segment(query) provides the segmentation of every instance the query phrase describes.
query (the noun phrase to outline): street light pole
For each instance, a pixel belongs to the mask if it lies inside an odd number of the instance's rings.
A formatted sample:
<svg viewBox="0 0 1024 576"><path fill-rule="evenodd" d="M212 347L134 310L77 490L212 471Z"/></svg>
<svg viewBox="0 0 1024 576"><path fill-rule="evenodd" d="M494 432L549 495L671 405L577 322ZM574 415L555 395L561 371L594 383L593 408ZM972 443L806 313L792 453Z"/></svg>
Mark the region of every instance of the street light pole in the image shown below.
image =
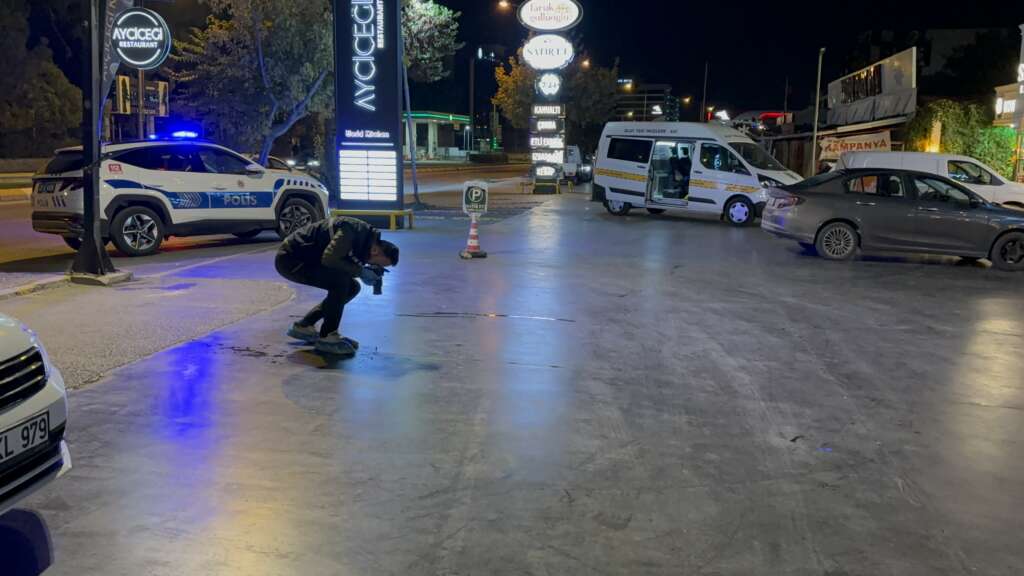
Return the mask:
<svg viewBox="0 0 1024 576"><path fill-rule="evenodd" d="M104 4L101 0L91 0L82 3L85 29L84 36L86 51L84 60L82 102L82 122L81 133L83 148L83 201L82 242L72 265L72 273L93 276L101 276L116 271L100 241L101 235L99 227L99 183L101 111L103 102L101 65L103 45L100 32L103 28Z"/></svg>
<svg viewBox="0 0 1024 576"><path fill-rule="evenodd" d="M821 81L823 58L826 48L822 47L819 52L819 56L817 73L814 120L812 143L812 155L811 170L812 174L817 172L817 146L820 103L820 95Z"/></svg>
<svg viewBox="0 0 1024 576"><path fill-rule="evenodd" d="M145 71L140 68L137 72L137 97L136 101L137 109L137 130L138 138L141 140L146 138L145 114ZM144 0L137 0L134 4L139 8L144 8Z"/></svg>
<svg viewBox="0 0 1024 576"><path fill-rule="evenodd" d="M708 81L710 69L710 65L709 61L705 61L705 67L704 84L702 100L702 105L699 112L700 117L700 121L706 122L706 116L704 116L707 105L707 97Z"/></svg>
<svg viewBox="0 0 1024 576"><path fill-rule="evenodd" d="M470 152L475 144L475 70L477 62L477 58L475 54L470 54L470 70L469 93L469 104L470 120L469 124L470 130Z"/></svg>

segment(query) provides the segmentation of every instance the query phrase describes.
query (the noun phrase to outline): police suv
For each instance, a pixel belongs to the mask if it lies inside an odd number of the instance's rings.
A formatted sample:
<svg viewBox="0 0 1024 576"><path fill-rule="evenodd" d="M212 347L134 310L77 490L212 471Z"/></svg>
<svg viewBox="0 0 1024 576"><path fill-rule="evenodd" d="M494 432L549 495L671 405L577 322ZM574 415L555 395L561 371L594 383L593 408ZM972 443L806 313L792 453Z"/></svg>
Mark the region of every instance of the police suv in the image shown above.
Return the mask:
<svg viewBox="0 0 1024 576"><path fill-rule="evenodd" d="M328 210L328 190L313 177L265 168L222 146L200 141L151 140L140 142L110 144L103 147L99 174L100 188L101 234L129 257L155 254L165 237L231 233L240 238L251 238L266 230L276 230L282 238L298 227L325 218ZM83 153L81 147L59 149L45 168L33 178L33 229L39 232L61 235L70 247L77 249L83 232Z"/></svg>

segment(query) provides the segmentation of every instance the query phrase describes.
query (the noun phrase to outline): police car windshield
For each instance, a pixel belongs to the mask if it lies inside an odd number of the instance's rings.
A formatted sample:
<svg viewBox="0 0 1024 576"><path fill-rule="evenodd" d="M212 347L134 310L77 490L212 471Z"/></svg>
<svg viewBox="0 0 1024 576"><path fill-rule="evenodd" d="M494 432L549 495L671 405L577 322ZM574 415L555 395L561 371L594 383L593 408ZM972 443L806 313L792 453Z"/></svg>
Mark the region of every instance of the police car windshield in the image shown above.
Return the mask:
<svg viewBox="0 0 1024 576"><path fill-rule="evenodd" d="M753 167L760 170L779 171L784 171L787 169L783 166L762 148L758 145L752 142L729 142L729 145L738 153Z"/></svg>

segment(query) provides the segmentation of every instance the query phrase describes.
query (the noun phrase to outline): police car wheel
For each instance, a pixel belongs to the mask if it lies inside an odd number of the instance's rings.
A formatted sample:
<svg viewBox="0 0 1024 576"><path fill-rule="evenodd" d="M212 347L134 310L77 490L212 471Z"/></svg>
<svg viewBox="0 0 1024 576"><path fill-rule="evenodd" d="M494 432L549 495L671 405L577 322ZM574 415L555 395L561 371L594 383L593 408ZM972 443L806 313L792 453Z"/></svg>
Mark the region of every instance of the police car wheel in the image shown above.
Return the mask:
<svg viewBox="0 0 1024 576"><path fill-rule="evenodd" d="M73 250L78 251L82 244L82 240L77 237L66 237L62 237L66 245Z"/></svg>
<svg viewBox="0 0 1024 576"><path fill-rule="evenodd" d="M164 238L164 227L161 219L155 212L145 206L132 206L123 210L116 215L111 224L111 239L119 251L128 256L144 256L157 253Z"/></svg>
<svg viewBox="0 0 1024 576"><path fill-rule="evenodd" d="M281 209L278 218L278 234L283 239L299 228L306 225L319 220L316 209L308 202L300 198L292 198L287 200Z"/></svg>

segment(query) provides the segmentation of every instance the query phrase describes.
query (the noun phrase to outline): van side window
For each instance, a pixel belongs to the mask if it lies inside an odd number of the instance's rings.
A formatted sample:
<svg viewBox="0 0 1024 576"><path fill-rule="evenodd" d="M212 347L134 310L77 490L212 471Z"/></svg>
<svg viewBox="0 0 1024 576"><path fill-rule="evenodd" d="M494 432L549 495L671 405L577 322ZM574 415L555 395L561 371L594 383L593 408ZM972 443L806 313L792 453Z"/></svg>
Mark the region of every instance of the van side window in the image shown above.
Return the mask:
<svg viewBox="0 0 1024 576"><path fill-rule="evenodd" d="M706 169L718 171L749 175L749 173L737 156L724 147L716 144L706 143L701 143L700 162Z"/></svg>
<svg viewBox="0 0 1024 576"><path fill-rule="evenodd" d="M950 178L959 182L970 184L993 185L993 175L979 165L969 162L957 160L952 160L948 162L948 174Z"/></svg>
<svg viewBox="0 0 1024 576"><path fill-rule="evenodd" d="M608 159L647 164L650 159L653 142L648 140L639 140L619 138L612 138L609 144L608 155Z"/></svg>

